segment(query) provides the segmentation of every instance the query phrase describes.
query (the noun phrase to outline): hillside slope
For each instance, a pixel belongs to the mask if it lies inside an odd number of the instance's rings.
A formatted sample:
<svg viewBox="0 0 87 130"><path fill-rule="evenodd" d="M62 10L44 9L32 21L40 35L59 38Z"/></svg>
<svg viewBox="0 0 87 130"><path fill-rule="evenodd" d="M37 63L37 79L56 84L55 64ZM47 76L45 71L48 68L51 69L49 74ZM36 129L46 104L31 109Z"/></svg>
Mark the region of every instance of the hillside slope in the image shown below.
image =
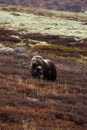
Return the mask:
<svg viewBox="0 0 87 130"><path fill-rule="evenodd" d="M31 10L27 10L27 13L17 12L12 12L2 11L1 9L0 14L0 26L5 26L6 30L7 29L9 28L15 30L22 30L26 32L26 31L30 33L39 33L43 34L58 35L64 35L78 37L86 38L87 36L87 26L86 24L87 16L83 14L67 13L63 12L57 12L53 11L53 12L44 11L40 12L41 10L39 12L35 10ZM13 10L17 9L15 8L12 7ZM8 8L8 11L10 11L10 8ZM28 11L29 11L29 15L28 12ZM35 12L36 14L33 13ZM40 14L42 15L37 15ZM32 13L34 14L31 14Z"/></svg>
<svg viewBox="0 0 87 130"><path fill-rule="evenodd" d="M70 13L54 11L42 10L31 9L13 6L3 7L1 5L0 10L0 129L3 130L48 130L87 130L87 24L87 16L80 13ZM35 79L31 77L29 69L31 58L36 55L40 55L47 59L52 60L56 66L57 74L57 78L55 82L48 81Z"/></svg>
<svg viewBox="0 0 87 130"><path fill-rule="evenodd" d="M0 0L0 3L3 4L19 5L30 6L42 8L49 9L60 10L67 11L65 10L72 11L78 12L87 10L87 0L21 0L23 1L19 0Z"/></svg>

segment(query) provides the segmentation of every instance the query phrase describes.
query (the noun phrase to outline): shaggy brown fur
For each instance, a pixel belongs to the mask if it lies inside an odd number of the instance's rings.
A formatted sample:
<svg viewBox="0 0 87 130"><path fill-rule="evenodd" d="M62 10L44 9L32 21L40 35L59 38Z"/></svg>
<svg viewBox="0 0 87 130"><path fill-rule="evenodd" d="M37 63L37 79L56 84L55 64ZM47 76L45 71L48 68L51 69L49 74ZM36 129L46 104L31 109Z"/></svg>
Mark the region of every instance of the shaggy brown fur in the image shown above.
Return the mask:
<svg viewBox="0 0 87 130"><path fill-rule="evenodd" d="M30 72L32 76L32 77L37 78L39 78L47 80L55 81L57 76L57 73L56 68L54 64L51 60L45 59L44 59L40 56L34 56L31 61L30 66Z"/></svg>

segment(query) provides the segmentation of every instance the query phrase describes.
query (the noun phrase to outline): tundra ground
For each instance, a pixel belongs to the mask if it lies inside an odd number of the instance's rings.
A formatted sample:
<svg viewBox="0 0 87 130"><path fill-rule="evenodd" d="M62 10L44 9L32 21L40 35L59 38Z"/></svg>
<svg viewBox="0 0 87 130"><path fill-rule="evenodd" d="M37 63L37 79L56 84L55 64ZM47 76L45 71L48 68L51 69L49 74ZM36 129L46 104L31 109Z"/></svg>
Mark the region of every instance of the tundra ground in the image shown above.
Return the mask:
<svg viewBox="0 0 87 130"><path fill-rule="evenodd" d="M15 130L15 129L22 130L36 129L39 130L68 130L87 130L87 38L84 32L84 37L79 37L72 35L73 36L68 36L61 34L58 35L42 33L34 32L32 33L28 31L25 34L25 30L20 30L10 29L8 25L4 26L3 25L0 28L0 128L6 130L10 129ZM31 76L29 70L29 65L32 57L37 54L41 55L45 58L51 59L55 63L57 70L57 80L54 82L42 80L34 79ZM17 51L17 47L24 47L26 50L23 52ZM78 17L79 19L83 16L79 15ZM76 18L73 15L72 19ZM67 18L66 14L62 17L66 16L66 20ZM7 7L3 9L7 10ZM85 19L84 23L85 24Z"/></svg>

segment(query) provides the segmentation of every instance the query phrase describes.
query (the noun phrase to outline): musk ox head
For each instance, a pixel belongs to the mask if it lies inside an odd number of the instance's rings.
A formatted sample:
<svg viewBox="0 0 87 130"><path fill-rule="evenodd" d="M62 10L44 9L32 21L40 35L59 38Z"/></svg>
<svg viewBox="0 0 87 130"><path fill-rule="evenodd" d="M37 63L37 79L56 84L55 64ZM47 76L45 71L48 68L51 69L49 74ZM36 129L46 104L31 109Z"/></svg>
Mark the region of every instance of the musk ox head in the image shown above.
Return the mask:
<svg viewBox="0 0 87 130"><path fill-rule="evenodd" d="M47 59L43 59L41 56L35 56L31 59L30 66L30 72L32 77L42 79L54 81L56 80L57 74L56 68L53 62Z"/></svg>

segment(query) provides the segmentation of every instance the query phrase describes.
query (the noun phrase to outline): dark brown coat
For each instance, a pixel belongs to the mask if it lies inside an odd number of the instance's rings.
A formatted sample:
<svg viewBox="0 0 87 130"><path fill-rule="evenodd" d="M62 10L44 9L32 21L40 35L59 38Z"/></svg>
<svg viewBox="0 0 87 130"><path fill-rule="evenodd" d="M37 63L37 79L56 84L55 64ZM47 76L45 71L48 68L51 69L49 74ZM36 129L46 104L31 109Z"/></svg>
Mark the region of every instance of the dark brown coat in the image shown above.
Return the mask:
<svg viewBox="0 0 87 130"><path fill-rule="evenodd" d="M55 81L57 77L57 74L56 67L52 61L47 59L44 59L40 56L35 56L31 59L30 68L30 72L32 77L37 78L41 78L47 80Z"/></svg>

